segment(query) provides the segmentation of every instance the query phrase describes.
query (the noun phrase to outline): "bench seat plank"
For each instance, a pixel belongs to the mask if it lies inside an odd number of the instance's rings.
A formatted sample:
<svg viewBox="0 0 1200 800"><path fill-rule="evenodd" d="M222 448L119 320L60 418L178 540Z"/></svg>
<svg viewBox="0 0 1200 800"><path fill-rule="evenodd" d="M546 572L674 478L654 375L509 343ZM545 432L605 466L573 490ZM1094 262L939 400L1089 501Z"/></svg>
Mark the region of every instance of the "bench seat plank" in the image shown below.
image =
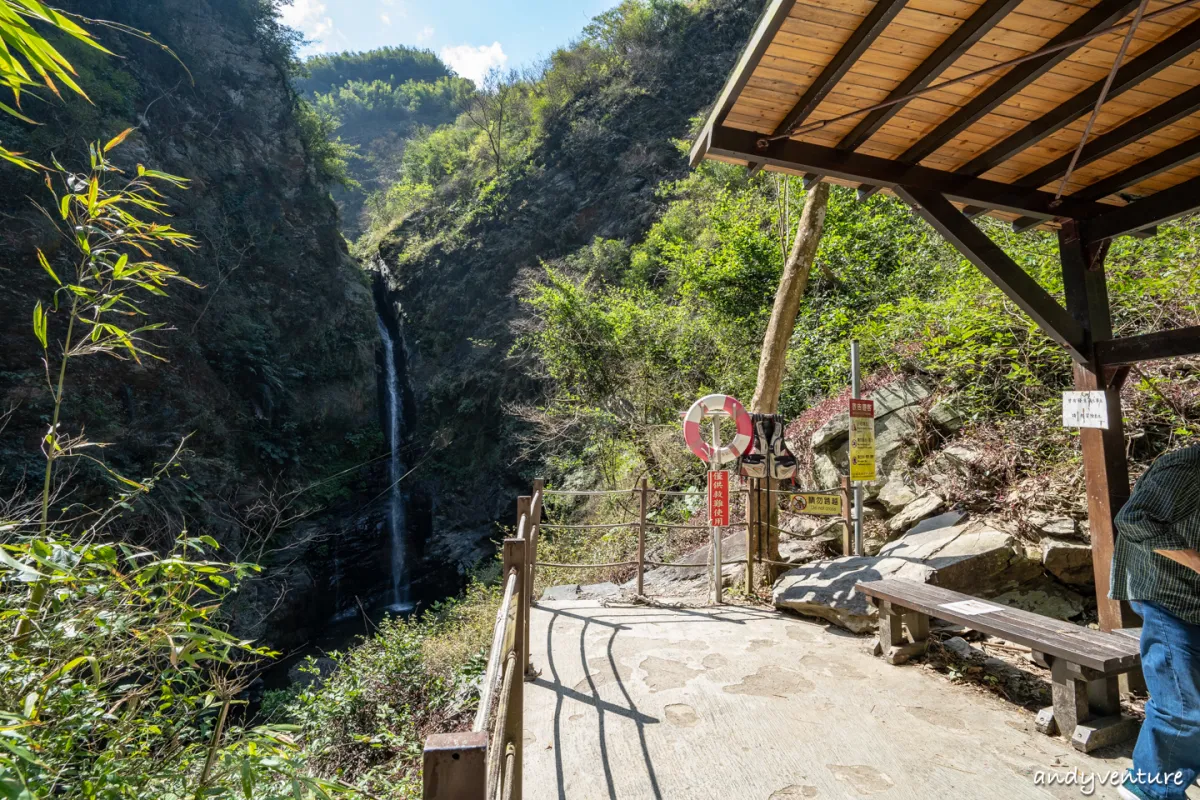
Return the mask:
<svg viewBox="0 0 1200 800"><path fill-rule="evenodd" d="M1034 650L1107 675L1114 675L1135 669L1140 665L1139 647L1136 638L1097 631L1014 608L1004 607L999 611L973 615L946 610L943 606L950 603L979 599L937 586L893 578L857 584L857 589L867 596L891 602L895 605L959 624L1027 646ZM981 600L997 607L1001 604Z"/></svg>

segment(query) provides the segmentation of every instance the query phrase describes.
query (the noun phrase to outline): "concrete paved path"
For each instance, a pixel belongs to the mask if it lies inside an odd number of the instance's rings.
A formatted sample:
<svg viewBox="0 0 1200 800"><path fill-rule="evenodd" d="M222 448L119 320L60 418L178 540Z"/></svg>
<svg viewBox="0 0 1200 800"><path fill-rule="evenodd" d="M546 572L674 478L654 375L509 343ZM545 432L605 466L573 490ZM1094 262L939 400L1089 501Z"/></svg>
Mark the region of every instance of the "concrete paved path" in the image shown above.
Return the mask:
<svg viewBox="0 0 1200 800"><path fill-rule="evenodd" d="M1127 753L1094 759L1074 752L1066 741L1036 734L1032 714L1000 699L911 666L893 667L866 653L867 639L768 610L733 606L677 609L627 605L602 606L598 601L539 603L531 619L533 663L542 675L525 689L525 796L530 800L651 799L790 800L804 798L965 798L972 800L1086 797L1077 787L1034 785L1037 770L1065 774L1075 768L1103 773L1128 767ZM1117 797L1115 789L1096 786L1091 797Z"/></svg>

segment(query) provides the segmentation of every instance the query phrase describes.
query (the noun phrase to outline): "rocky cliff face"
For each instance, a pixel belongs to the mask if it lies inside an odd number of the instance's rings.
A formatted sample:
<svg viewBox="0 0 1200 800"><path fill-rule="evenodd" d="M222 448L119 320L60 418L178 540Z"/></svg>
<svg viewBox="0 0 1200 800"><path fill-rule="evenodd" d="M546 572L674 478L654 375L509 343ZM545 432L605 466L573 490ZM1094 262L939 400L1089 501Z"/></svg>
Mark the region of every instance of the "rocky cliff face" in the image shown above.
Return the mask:
<svg viewBox="0 0 1200 800"><path fill-rule="evenodd" d="M168 253L168 261L202 286L149 305L150 318L168 321L174 329L156 337L167 362L131 363L81 359L68 376L65 425L113 446L104 451L113 468L136 477L144 475L188 435L184 472L160 487L128 520L128 535L157 541L185 527L212 531L243 558L261 553L275 576L294 575L285 597L305 599L276 606L276 595L243 605L246 626L276 644L288 644L285 617L331 615L339 602L329 584L333 539L352 550L387 542L377 522L352 514L380 491L381 472L354 468L380 454L375 355L377 339L370 285L347 252L334 207L297 123L286 72L287 44L271 15L271 4L251 0L77 0L68 8L150 32L179 57L127 35L104 30L103 40L120 58L70 49L94 104L73 100L38 105L39 129L6 118L0 125L4 143L44 160L52 151L66 166L86 164L86 144L136 125L137 131L113 154L124 168L141 163L192 179L191 189L169 197L175 227L196 235L202 247L193 254ZM28 323L35 300L48 298L52 285L33 259L36 246L57 257L47 228L26 199L44 195L40 176L0 167L0 207L6 218L0 233L0 406L17 408L0 441L3 486L11 490L38 469L47 405L39 352ZM302 525L283 525L264 549L256 534L266 508L283 499L313 512ZM107 493L102 477L83 468L77 481L84 498ZM375 578L368 575L354 590L367 593Z"/></svg>
<svg viewBox="0 0 1200 800"><path fill-rule="evenodd" d="M512 405L537 399L538 385L511 350L523 311L517 295L523 272L588 245L597 237L636 241L653 223L664 202L657 194L660 183L682 177L689 167L671 137L687 137L690 121L713 99L761 9L762 3L726 1L706 4L653 60L632 91L605 89L579 95L550 124L527 168L502 180L485 205L453 220L436 213L414 215L390 233L381 245L374 266L387 280L390 301L397 307L409 355L409 378L415 409L409 440L425 459L415 479L422 492L434 498L430 569L444 569L445 563L466 567L494 550L487 540L497 535L496 523L512 524L514 495L527 492L534 476L521 443L521 424L509 414Z"/></svg>

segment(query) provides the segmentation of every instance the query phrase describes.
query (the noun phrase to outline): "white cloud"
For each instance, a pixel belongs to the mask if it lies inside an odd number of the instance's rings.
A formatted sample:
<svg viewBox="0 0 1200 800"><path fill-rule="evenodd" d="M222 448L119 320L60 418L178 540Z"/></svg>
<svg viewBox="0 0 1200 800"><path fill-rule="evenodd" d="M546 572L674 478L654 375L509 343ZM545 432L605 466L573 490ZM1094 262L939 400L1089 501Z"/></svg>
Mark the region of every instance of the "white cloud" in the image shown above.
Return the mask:
<svg viewBox="0 0 1200 800"><path fill-rule="evenodd" d="M380 13L380 20L386 25L391 25L391 19L387 13Z"/></svg>
<svg viewBox="0 0 1200 800"><path fill-rule="evenodd" d="M435 30L432 26L426 26L416 35L416 43L424 43L430 40L434 36Z"/></svg>
<svg viewBox="0 0 1200 800"><path fill-rule="evenodd" d="M488 71L496 67L501 67L508 62L508 57L503 51L501 44L497 41L490 45L473 46L463 45L445 47L440 52L440 58L461 76L472 80L477 84L481 84Z"/></svg>
<svg viewBox="0 0 1200 800"><path fill-rule="evenodd" d="M302 48L303 53L323 52L329 48L321 41L334 31L333 19L326 13L326 5L318 0L294 0L291 5L280 6L280 19L284 24L301 32L311 43Z"/></svg>

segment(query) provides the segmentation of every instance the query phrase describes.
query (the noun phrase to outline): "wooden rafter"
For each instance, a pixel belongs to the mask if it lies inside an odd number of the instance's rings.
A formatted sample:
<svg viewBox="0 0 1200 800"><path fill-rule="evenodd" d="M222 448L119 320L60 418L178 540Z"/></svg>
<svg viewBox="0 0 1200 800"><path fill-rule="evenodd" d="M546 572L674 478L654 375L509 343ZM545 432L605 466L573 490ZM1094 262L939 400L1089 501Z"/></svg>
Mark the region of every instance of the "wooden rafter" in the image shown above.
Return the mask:
<svg viewBox="0 0 1200 800"><path fill-rule="evenodd" d="M1200 327L1190 327L1096 342L1095 347L1097 361L1106 368L1154 360L1178 357L1200 355Z"/></svg>
<svg viewBox="0 0 1200 800"><path fill-rule="evenodd" d="M969 175L980 175L1075 121L1094 107L1105 81L1099 80L1052 111L1030 122L1023 128L977 156L956 171ZM1118 69L1108 93L1108 99L1116 97L1200 47L1200 20L1197 20Z"/></svg>
<svg viewBox="0 0 1200 800"><path fill-rule="evenodd" d="M1200 176L1092 219L1081 220L1081 225L1086 237L1093 242L1127 234L1168 221L1200 208Z"/></svg>
<svg viewBox="0 0 1200 800"><path fill-rule="evenodd" d="M933 153L1010 98L1035 81L1071 54L1075 49L1068 49L1029 61L1014 68L995 81L965 106L909 148L898 158L902 161L916 163ZM1136 5L1137 0L1104 0L1092 8L1050 41L1049 45L1056 45L1112 25Z"/></svg>
<svg viewBox="0 0 1200 800"><path fill-rule="evenodd" d="M993 27L1019 4L1022 0L987 0L966 20L955 29L919 66L908 74L888 95L888 100L902 97L927 86L960 57ZM840 141L836 148L843 150L854 150L869 138L890 119L904 107L901 103L869 113L847 134Z"/></svg>

